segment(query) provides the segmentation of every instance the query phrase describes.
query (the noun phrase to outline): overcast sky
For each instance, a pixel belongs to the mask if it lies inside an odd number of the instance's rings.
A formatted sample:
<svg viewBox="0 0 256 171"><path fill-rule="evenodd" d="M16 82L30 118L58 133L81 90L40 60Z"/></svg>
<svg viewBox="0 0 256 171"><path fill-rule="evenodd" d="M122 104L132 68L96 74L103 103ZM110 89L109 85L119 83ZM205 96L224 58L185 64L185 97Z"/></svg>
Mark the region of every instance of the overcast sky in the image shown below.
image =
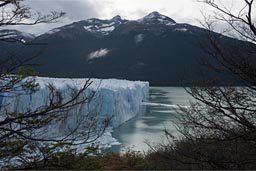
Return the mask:
<svg viewBox="0 0 256 171"><path fill-rule="evenodd" d="M198 2L198 0L25 0L24 3L32 9L46 14L51 11L62 11L68 13L56 24L43 24L35 26L17 26L16 29L36 34L41 34L53 28L57 27L77 21L92 18L97 18L108 19L118 15L125 19L137 19L141 18L149 13L153 11L157 11L163 14L168 16L174 20L179 23L187 23L195 25L199 25L198 20L202 20L202 13L211 13L212 9L204 4ZM237 9L241 8L243 1L241 0L222 0L222 4L223 3L228 6L235 6L232 8Z"/></svg>

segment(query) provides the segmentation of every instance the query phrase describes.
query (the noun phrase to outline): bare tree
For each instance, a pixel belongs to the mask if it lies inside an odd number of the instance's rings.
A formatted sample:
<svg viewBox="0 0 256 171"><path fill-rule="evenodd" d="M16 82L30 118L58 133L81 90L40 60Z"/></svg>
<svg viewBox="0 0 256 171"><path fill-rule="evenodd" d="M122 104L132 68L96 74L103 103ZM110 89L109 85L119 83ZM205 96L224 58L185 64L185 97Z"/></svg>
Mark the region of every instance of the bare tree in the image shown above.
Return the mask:
<svg viewBox="0 0 256 171"><path fill-rule="evenodd" d="M23 164L25 166L38 161L46 161L50 158L52 154L61 151L70 150L75 145L79 145L93 142L101 136L104 132L109 123L110 118L99 119L96 113L92 111L86 114L78 115L76 125L61 136L50 137L45 135L49 129L49 125L53 125L61 122L65 123L68 113L74 109L74 107L81 108L84 104L89 103L95 93L87 94L85 92L92 82L89 78L80 89L70 87L66 95L50 84L47 87L49 94L45 100L45 104L35 109L28 109L24 112L14 111L10 111L8 102L4 102L3 99L11 99L23 96L29 93L34 93L38 90L38 86L31 70L26 67L35 56L29 57L25 59L20 59L15 55L11 55L0 59L0 168L14 166L15 164ZM21 0L0 0L0 8L1 12L0 21L0 27L18 25L33 25L43 23L52 23L56 21L65 14L62 12L51 12L50 14L44 15L38 12L34 12L29 8L23 5ZM0 41L7 42L16 42L26 44L22 39L16 38L13 32L8 32L0 36Z"/></svg>
<svg viewBox="0 0 256 171"><path fill-rule="evenodd" d="M254 7L254 0L244 0L244 5L236 12L227 6L224 1L204 0L202 2L216 10L213 17L204 16L207 20L204 24L207 30L206 34L207 40L203 47L205 53L206 67L227 75L236 80L226 86L217 86L222 85L218 79L205 81L197 83L197 87L186 88L187 92L193 97L189 108L181 108L179 122L176 126L185 138L170 148L182 157L180 161L189 165L195 169L255 169L256 157L256 100L256 66L256 37L255 18L253 18ZM214 34L216 22L224 22L228 25L224 33ZM230 38L228 41L221 38L226 35L240 39L240 41ZM236 87L234 83L239 83L240 87ZM210 63L215 60L215 63Z"/></svg>

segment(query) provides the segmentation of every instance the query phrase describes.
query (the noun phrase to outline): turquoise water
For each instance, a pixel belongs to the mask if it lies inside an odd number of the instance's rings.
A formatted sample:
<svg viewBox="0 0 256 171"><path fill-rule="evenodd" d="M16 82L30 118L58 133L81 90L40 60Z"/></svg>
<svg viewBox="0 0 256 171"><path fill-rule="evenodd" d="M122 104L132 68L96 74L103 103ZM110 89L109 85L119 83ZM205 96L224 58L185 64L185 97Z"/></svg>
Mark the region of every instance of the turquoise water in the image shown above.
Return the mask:
<svg viewBox="0 0 256 171"><path fill-rule="evenodd" d="M112 148L113 151L118 152L127 147L131 147L136 150L143 151L147 151L150 147L145 143L149 142L154 145L155 144L160 143L166 140L164 134L164 130L166 129L174 135L178 136L179 134L175 127L174 123L177 119L178 115L176 109L177 109L177 105L188 106L190 97L183 88L179 87L151 87L150 90L148 102L145 102L142 107L143 107L141 114L117 128L116 128L112 134L122 145L114 146Z"/></svg>

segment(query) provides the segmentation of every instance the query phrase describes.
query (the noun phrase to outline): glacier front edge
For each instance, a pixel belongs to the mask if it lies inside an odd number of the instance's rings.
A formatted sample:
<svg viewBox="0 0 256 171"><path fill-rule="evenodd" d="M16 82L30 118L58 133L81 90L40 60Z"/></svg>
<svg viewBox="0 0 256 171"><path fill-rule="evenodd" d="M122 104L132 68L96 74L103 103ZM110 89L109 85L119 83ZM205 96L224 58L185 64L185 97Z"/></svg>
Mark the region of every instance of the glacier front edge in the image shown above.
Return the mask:
<svg viewBox="0 0 256 171"><path fill-rule="evenodd" d="M83 93L84 96L88 96L92 92L97 92L93 97L88 104L81 104L74 107L74 109L70 110L65 121L61 121L63 122L50 125L51 129L51 135L56 135L56 132L60 132L64 133L69 129L76 126L77 122L81 116L88 114L88 112L96 112L98 117L112 117L111 124L112 127L117 127L123 123L134 117L139 114L142 106L142 102L147 100L149 91L149 83L140 81L132 81L112 79L90 79L92 83ZM47 85L51 84L59 91L64 95L69 93L71 87L72 88L80 89L88 79L72 79L39 77L35 77L36 84L38 82L39 88L37 92L31 93L25 93L25 94L10 98L6 97L1 100L1 104L7 104L4 109L5 111L12 112L16 112L25 113L29 110L32 111L37 109L44 105L47 101L49 94L49 90ZM2 109L0 120L4 119L3 114L3 109Z"/></svg>

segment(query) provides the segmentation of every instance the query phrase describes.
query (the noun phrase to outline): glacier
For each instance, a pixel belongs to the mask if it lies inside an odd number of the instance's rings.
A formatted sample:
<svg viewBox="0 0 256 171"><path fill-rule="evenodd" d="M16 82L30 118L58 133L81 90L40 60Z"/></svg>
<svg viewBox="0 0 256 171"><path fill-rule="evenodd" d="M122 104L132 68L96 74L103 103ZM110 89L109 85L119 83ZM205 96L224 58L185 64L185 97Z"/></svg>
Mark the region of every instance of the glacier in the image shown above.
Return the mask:
<svg viewBox="0 0 256 171"><path fill-rule="evenodd" d="M110 143L107 141L112 141L115 143L113 138L110 134L113 128L117 127L140 113L143 107L142 103L146 101L149 93L149 82L108 79L89 79L93 83L83 92L83 96L88 97L91 93L95 93L95 94L89 103L78 105L68 112L64 121L47 126L47 136L57 136L55 135L63 136L69 132L70 128L75 128L78 121L90 112L95 112L99 118L112 117L110 127L105 135L103 135L104 143ZM1 93L0 100L0 120L4 120L5 118L3 111L24 113L35 110L48 103L49 95L50 92L48 87L49 83L64 95L64 99L69 97L71 88L81 89L88 79L74 79L58 78L36 77L32 77L38 85L38 88L36 92L26 91L21 95L13 97L8 97L8 93Z"/></svg>

